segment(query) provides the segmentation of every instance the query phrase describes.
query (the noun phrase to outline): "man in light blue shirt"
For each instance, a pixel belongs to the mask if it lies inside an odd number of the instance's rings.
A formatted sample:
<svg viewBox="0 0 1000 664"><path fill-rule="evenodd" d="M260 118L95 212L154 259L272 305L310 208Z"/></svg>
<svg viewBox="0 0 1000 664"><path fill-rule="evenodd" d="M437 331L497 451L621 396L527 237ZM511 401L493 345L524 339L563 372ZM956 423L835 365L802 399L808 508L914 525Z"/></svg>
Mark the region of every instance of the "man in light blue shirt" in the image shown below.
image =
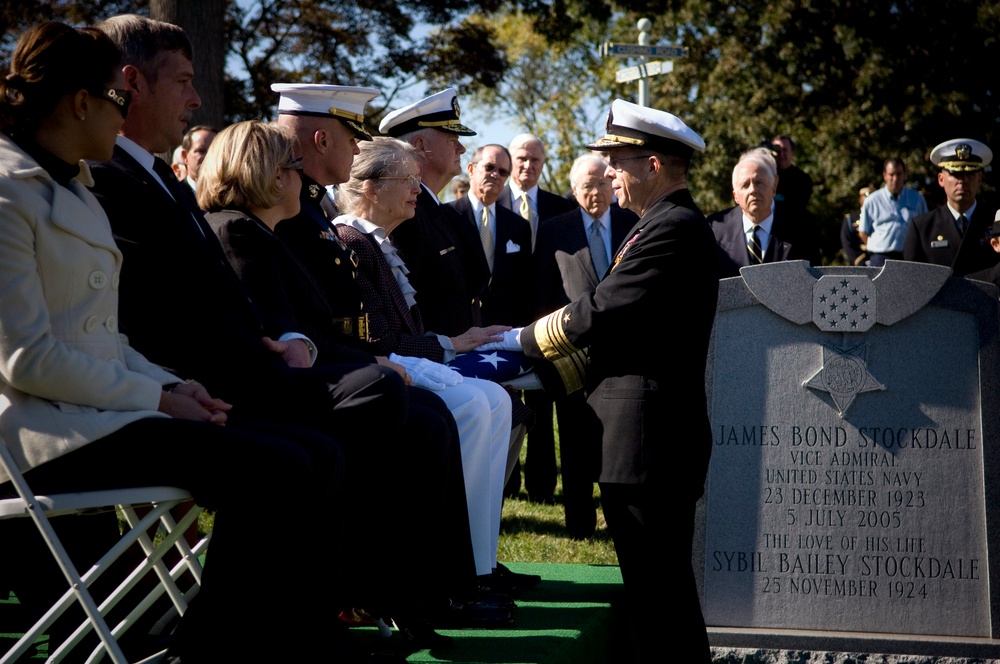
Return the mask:
<svg viewBox="0 0 1000 664"><path fill-rule="evenodd" d="M863 243L867 243L867 248L870 255L869 265L878 267L884 265L886 258L902 260L904 243L908 225L911 219L928 211L923 194L904 186L906 171L905 166L899 158L889 158L884 162L883 177L885 186L867 197L862 207L858 231Z"/></svg>

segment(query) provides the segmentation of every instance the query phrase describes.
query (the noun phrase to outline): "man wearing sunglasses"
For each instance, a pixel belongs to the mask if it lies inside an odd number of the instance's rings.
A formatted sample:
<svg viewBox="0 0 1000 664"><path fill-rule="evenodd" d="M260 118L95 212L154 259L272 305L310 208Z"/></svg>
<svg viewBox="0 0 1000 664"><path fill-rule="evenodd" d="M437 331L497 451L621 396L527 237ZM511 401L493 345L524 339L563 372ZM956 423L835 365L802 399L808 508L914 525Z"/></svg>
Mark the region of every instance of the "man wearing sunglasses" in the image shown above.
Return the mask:
<svg viewBox="0 0 1000 664"><path fill-rule="evenodd" d="M512 160L505 146L490 144L476 150L467 167L470 183L469 195L449 204L461 218L479 233L481 247L492 276L483 301L482 315L484 324L523 325L532 318L534 297L531 283L533 274L531 230L529 223L515 213L496 204L511 173Z"/></svg>

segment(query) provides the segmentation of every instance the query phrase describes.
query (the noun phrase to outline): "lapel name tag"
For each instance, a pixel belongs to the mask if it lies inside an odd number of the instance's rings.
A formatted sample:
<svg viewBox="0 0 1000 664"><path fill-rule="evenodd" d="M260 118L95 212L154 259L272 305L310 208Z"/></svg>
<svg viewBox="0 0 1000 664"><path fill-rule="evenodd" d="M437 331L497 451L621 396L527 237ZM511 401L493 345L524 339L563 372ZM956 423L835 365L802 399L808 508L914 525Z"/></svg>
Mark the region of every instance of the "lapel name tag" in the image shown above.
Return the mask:
<svg viewBox="0 0 1000 664"><path fill-rule="evenodd" d="M949 246L948 240L937 240L930 243L931 248L943 248Z"/></svg>

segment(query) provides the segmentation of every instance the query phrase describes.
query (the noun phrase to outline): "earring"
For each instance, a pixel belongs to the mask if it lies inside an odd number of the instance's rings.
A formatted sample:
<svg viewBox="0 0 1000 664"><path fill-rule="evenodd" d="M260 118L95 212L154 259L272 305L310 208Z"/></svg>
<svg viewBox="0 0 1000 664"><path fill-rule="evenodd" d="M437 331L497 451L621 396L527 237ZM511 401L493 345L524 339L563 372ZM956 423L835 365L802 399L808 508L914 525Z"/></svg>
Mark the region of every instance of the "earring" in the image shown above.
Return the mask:
<svg viewBox="0 0 1000 664"><path fill-rule="evenodd" d="M78 118L80 121L84 121L86 118L86 116L82 114L81 113L78 117Z"/></svg>

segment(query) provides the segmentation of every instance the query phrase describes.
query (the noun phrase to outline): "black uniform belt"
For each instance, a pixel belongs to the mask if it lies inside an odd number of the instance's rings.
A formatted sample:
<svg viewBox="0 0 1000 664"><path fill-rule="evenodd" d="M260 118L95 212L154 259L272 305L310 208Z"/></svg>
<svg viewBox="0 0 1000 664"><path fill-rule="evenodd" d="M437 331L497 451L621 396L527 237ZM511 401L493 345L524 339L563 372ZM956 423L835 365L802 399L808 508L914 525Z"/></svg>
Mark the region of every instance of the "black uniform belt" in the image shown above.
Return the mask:
<svg viewBox="0 0 1000 664"><path fill-rule="evenodd" d="M351 317L333 318L332 321L335 327L339 329L347 336L364 341L369 341L369 336L368 313L358 317Z"/></svg>

